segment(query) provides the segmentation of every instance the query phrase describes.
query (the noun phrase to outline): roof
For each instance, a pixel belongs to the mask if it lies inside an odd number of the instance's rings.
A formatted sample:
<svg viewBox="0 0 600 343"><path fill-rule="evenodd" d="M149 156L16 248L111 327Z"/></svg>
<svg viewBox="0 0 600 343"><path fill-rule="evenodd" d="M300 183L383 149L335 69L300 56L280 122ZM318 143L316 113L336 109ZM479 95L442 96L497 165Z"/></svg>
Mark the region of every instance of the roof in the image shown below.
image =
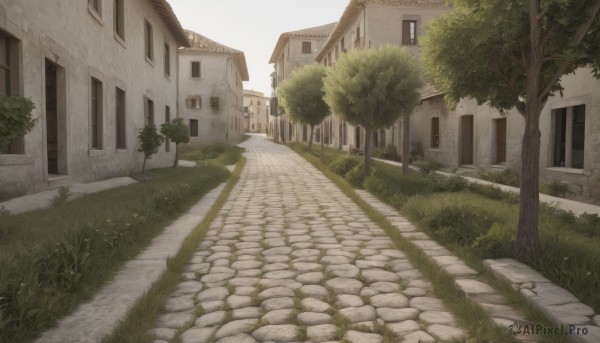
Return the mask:
<svg viewBox="0 0 600 343"><path fill-rule="evenodd" d="M249 75L244 52L229 47L221 44L195 32L189 30L185 30L186 36L190 43L190 47L178 50L180 54L217 54L228 55L234 58L242 74L242 81L249 81Z"/></svg>
<svg viewBox="0 0 600 343"><path fill-rule="evenodd" d="M437 96L445 94L445 93L438 90L432 85L428 83L421 88L421 101L427 100Z"/></svg>
<svg viewBox="0 0 600 343"><path fill-rule="evenodd" d="M336 42L340 39L362 11L363 7L368 4L379 4L402 7L423 8L447 8L448 6L446 0L351 0L344 11L335 28L327 40L318 54L315 60L320 61Z"/></svg>
<svg viewBox="0 0 600 343"><path fill-rule="evenodd" d="M328 38L331 33L337 24L336 22L320 26L308 28L296 31L285 32L281 34L276 45L271 57L269 63L276 63L278 57L281 51L288 42L290 38L320 38L324 39Z"/></svg>
<svg viewBox="0 0 600 343"><path fill-rule="evenodd" d="M154 8L162 19L168 29L175 38L181 47L189 47L189 43L186 37L186 35L180 23L170 5L166 0L150 0Z"/></svg>

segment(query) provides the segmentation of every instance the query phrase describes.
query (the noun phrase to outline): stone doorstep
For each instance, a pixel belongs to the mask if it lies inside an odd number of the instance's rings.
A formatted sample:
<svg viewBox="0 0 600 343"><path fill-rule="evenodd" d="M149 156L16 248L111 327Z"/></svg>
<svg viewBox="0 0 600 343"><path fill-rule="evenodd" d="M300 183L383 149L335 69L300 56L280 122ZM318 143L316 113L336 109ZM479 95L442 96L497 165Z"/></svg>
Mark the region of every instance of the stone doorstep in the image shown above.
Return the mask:
<svg viewBox="0 0 600 343"><path fill-rule="evenodd" d="M499 279L517 286L517 288L532 306L543 313L556 325L585 325L593 333L588 336L582 336L574 337L575 341L580 342L598 342L600 338L600 327L593 324L592 319L595 314L592 308L580 302L576 297L566 290L554 284L530 267L520 262L510 259L501 259L497 260L485 260L483 265L487 268ZM527 285L521 289L519 285Z"/></svg>

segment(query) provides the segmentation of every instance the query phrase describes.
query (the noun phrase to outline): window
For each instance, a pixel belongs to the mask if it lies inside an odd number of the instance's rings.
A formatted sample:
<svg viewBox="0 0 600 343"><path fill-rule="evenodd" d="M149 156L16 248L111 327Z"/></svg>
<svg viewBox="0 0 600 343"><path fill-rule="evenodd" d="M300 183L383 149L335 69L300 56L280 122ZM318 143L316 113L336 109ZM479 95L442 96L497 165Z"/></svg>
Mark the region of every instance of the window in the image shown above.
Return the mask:
<svg viewBox="0 0 600 343"><path fill-rule="evenodd" d="M192 109L200 109L201 107L202 100L201 97L197 96L195 97L190 97L186 99L185 100L185 104L187 108Z"/></svg>
<svg viewBox="0 0 600 343"><path fill-rule="evenodd" d="M90 120L91 126L91 147L94 149L102 149L102 82L92 77L91 82L91 116Z"/></svg>
<svg viewBox="0 0 600 343"><path fill-rule="evenodd" d="M170 55L170 47L166 42L164 45L164 63L165 75L170 76L170 66L171 62Z"/></svg>
<svg viewBox="0 0 600 343"><path fill-rule="evenodd" d="M193 137L198 137L198 120L194 119L190 119L190 136Z"/></svg>
<svg viewBox="0 0 600 343"><path fill-rule="evenodd" d="M415 20L405 20L403 21L402 30L402 44L405 45L416 45L418 44L417 39L417 21Z"/></svg>
<svg viewBox="0 0 600 343"><path fill-rule="evenodd" d="M12 65L11 56L11 39L0 34L0 94L5 95L12 95L11 88Z"/></svg>
<svg viewBox="0 0 600 343"><path fill-rule="evenodd" d="M116 142L116 149L126 149L126 123L125 100L125 91L118 88L116 88Z"/></svg>
<svg viewBox="0 0 600 343"><path fill-rule="evenodd" d="M305 54L311 54L312 52L311 42L302 42L302 53Z"/></svg>
<svg viewBox="0 0 600 343"><path fill-rule="evenodd" d="M151 24L146 20L145 23L144 37L145 41L145 55L148 60L152 61L154 60L153 35L153 28Z"/></svg>
<svg viewBox="0 0 600 343"><path fill-rule="evenodd" d="M115 32L120 38L124 40L125 38L125 32L124 25L125 27L124 18L125 18L124 11L124 1L126 0L115 0L114 3L114 28Z"/></svg>
<svg viewBox="0 0 600 343"><path fill-rule="evenodd" d="M153 126L155 125L154 116L154 103L153 101L146 97L145 100L145 119L144 121L145 125L149 126Z"/></svg>
<svg viewBox="0 0 600 343"><path fill-rule="evenodd" d="M583 169L584 164L585 130L585 113L586 109L585 105L578 105L578 106L563 108L554 110L554 152L553 161L554 166Z"/></svg>
<svg viewBox="0 0 600 343"><path fill-rule="evenodd" d="M430 147L433 148L439 148L440 144L440 140L439 121L439 117L435 117L431 118L431 140Z"/></svg>
<svg viewBox="0 0 600 343"><path fill-rule="evenodd" d="M170 113L170 108L169 106L165 106L165 123L169 123L171 122ZM170 140L169 138L165 138L165 150L166 152L170 152Z"/></svg>
<svg viewBox="0 0 600 343"><path fill-rule="evenodd" d="M342 38L340 44L341 51L344 52L346 51L345 45L345 41L344 38Z"/></svg>
<svg viewBox="0 0 600 343"><path fill-rule="evenodd" d="M88 7L95 11L97 15L98 14L100 17L102 14L102 0L88 0Z"/></svg>
<svg viewBox="0 0 600 343"><path fill-rule="evenodd" d="M191 63L192 72L191 70L191 75L194 78L200 78L201 76L201 70L200 68L201 66L199 61L195 61Z"/></svg>

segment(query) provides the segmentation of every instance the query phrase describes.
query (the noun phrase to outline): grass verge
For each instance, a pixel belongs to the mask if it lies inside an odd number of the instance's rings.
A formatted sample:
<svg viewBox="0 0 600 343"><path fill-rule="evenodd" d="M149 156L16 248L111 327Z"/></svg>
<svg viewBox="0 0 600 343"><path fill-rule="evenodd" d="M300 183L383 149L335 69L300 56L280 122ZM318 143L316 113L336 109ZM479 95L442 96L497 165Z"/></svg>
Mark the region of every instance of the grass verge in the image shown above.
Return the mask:
<svg viewBox="0 0 600 343"><path fill-rule="evenodd" d="M387 232L398 248L405 252L412 264L432 283L434 292L449 308L455 315L460 325L468 330L472 342L517 342L514 336L506 329L495 326L487 312L473 302L465 298L461 291L455 284L452 276L430 261L424 253L409 241L403 238L400 234L384 216L361 198L349 184L342 178L328 169L326 165L321 162L318 157L306 152L302 144L289 144L291 148L314 166L337 185L341 190L364 210L371 219ZM550 324L542 315L521 305L527 303L521 299L515 300L517 295L507 289L505 285L492 278L486 280L493 286L500 290L501 294L509 294L512 305L524 311L530 320L534 320L538 323ZM564 338L560 337L551 337L548 342L563 342Z"/></svg>
<svg viewBox="0 0 600 343"><path fill-rule="evenodd" d="M180 250L176 256L168 259L167 264L167 271L156 281L148 292L138 300L134 306L130 309L125 319L119 325L110 336L103 339L101 343L140 343L151 342L157 339L148 331L153 327L162 305L174 288L181 280L181 276L184 266L190 259L207 232L210 224L217 216L234 186L238 181L246 161L243 157L236 167L224 190L218 198L203 220L190 234L185 240Z"/></svg>

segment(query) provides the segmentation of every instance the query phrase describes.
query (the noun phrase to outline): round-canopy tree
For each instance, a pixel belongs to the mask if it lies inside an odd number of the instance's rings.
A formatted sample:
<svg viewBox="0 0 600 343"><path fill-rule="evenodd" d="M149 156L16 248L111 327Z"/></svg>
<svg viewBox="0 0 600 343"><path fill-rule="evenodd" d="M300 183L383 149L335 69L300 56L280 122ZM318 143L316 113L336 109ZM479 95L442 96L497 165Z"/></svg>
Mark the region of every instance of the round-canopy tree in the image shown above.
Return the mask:
<svg viewBox="0 0 600 343"><path fill-rule="evenodd" d="M517 234L512 255L520 261L530 262L539 255L540 246L538 233L540 130L539 125L540 114L549 97L562 89L560 80L563 75L574 72L577 68L591 65L598 77L600 62L597 43L600 39L600 0L453 0L453 11L430 22L428 34L423 41L423 57L427 70L437 88L446 93L446 98L451 103L457 103L462 98L471 97L502 111L514 108L522 115L525 125L522 144L521 171L520 211Z"/></svg>
<svg viewBox="0 0 600 343"><path fill-rule="evenodd" d="M283 107L289 115L291 119L310 126L310 135L308 149L310 152L312 146L314 127L322 122L330 112L328 105L324 102L323 80L326 75L326 67L317 64L313 64L294 71L292 75L280 88L282 99L281 103Z"/></svg>
<svg viewBox="0 0 600 343"><path fill-rule="evenodd" d="M184 122L182 118L175 118L170 123L168 122L161 124L160 132L168 139L169 139L175 143L175 159L172 167L177 167L179 158L179 144L184 143L188 143L190 138L189 128Z"/></svg>
<svg viewBox="0 0 600 343"><path fill-rule="evenodd" d="M37 119L32 118L32 112L35 107L34 103L30 99L21 97L0 95L0 153L8 148L10 144L32 130L36 123Z"/></svg>
<svg viewBox="0 0 600 343"><path fill-rule="evenodd" d="M144 128L139 130L138 139L140 146L138 152L144 152L143 171L145 170L146 161L151 158L152 155L158 152L159 147L161 146L164 141L164 137L158 133L157 129L155 125L145 125Z"/></svg>
<svg viewBox="0 0 600 343"><path fill-rule="evenodd" d="M374 131L391 126L401 115L408 115L420 101L420 94L419 90L422 86L421 71L418 60L411 55L408 51L399 47L390 45L375 49L353 50L341 57L336 63L336 69L328 70L324 83L325 99L333 111L352 124L361 126L366 130L365 145L365 175L370 175L371 155L371 136Z"/></svg>

